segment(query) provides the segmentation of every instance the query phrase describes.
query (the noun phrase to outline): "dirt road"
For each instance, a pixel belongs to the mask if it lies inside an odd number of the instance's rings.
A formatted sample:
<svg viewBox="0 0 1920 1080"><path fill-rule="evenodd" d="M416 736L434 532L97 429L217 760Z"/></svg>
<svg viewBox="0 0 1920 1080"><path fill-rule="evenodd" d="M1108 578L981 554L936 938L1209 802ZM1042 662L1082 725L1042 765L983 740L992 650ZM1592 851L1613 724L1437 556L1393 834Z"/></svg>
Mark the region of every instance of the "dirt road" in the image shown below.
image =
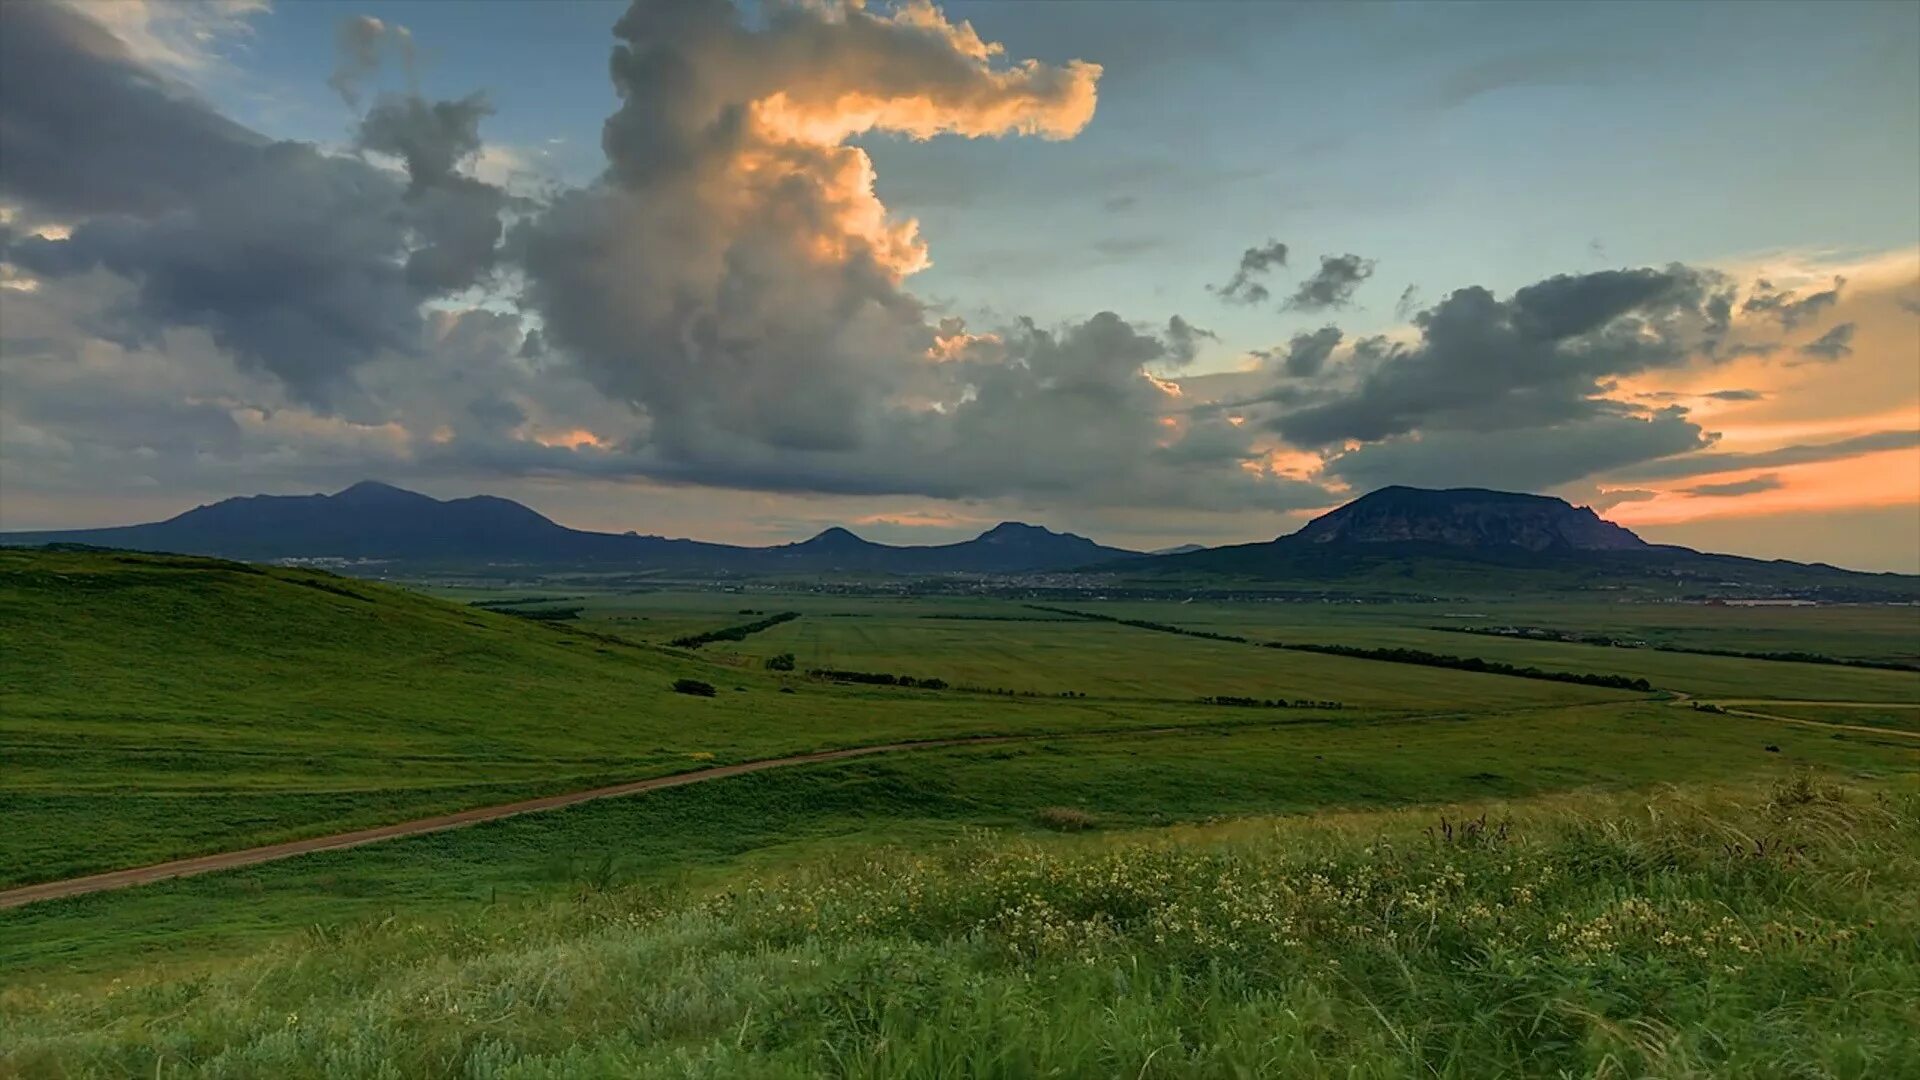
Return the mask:
<svg viewBox="0 0 1920 1080"><path fill-rule="evenodd" d="M898 752L1037 739L1055 739L1073 736L1051 735L994 736L913 741L830 750L734 764L463 811L365 829L31 885L0 892L0 909L263 863L309 853L350 848L386 840L448 830L526 813L556 809L604 798L625 796L726 778L764 770ZM1155 729L1132 732L1136 734L1166 734L1183 729Z"/></svg>

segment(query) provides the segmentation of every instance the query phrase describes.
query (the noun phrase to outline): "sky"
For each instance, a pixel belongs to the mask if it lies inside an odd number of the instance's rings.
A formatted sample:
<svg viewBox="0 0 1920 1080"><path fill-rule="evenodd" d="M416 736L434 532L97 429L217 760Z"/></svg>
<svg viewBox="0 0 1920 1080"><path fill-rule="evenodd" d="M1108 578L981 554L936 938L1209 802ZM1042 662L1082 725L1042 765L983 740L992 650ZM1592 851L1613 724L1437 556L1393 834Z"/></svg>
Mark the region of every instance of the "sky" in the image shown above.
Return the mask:
<svg viewBox="0 0 1920 1080"><path fill-rule="evenodd" d="M1662 543L1920 573L1920 5L1880 4L727 3L723 0L453 4L42 0L0 6L0 529L78 527L152 520L234 494L326 492L372 477L441 496L500 493L577 527L771 544L841 525L883 542L946 542L1015 518L1138 548L1268 539L1380 485L1473 486L1559 494Z"/></svg>

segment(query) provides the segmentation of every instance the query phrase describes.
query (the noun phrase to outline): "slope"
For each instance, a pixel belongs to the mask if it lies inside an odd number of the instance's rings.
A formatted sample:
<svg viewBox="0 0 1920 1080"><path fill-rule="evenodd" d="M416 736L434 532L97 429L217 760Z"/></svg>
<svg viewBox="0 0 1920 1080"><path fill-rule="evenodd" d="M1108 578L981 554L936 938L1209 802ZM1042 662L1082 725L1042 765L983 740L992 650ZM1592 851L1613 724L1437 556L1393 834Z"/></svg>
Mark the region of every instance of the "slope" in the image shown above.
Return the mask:
<svg viewBox="0 0 1920 1080"><path fill-rule="evenodd" d="M172 556L0 550L0 752L9 764L0 780L0 812L11 825L0 839L0 884L14 884L340 830L735 761L862 743L1043 728L1053 730L1133 722L1065 702L1009 703L914 694L858 695L803 682L791 694L764 671L728 669L702 658L438 601L387 586L315 572ZM721 684L715 698L691 698L669 689L682 676Z"/></svg>

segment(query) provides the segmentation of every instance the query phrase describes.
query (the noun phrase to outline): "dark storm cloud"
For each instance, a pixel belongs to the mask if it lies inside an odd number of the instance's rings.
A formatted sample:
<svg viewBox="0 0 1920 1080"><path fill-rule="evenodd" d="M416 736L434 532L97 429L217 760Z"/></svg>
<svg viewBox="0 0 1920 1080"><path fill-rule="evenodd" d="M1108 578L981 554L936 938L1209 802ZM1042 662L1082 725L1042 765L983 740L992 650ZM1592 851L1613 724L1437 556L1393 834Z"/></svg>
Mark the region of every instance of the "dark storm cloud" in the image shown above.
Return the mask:
<svg viewBox="0 0 1920 1080"><path fill-rule="evenodd" d="M475 94L460 100L429 103L415 97L382 97L363 119L359 133L359 147L402 158L410 178L406 195L416 244L407 261L407 279L418 293L432 295L456 291L474 284L493 267L502 233L501 214L507 203L503 190L455 171L478 154L482 146L478 123L493 112L483 95Z"/></svg>
<svg viewBox="0 0 1920 1080"><path fill-rule="evenodd" d="M246 167L266 140L208 109L185 88L135 63L117 38L73 9L58 3L0 3L0 195L55 217L102 213L158 214L191 202L205 185Z"/></svg>
<svg viewBox="0 0 1920 1080"><path fill-rule="evenodd" d="M1437 430L1375 442L1332 456L1326 469L1359 490L1397 484L1431 487L1476 486L1536 492L1627 465L1696 451L1711 445L1711 438L1679 408L1668 408L1646 416L1617 411L1555 423L1498 430Z"/></svg>
<svg viewBox="0 0 1920 1080"><path fill-rule="evenodd" d="M1602 415L1614 406L1603 400L1604 380L1686 363L1713 321L1705 305L1722 280L1715 273L1676 265L1663 269L1624 270L1555 277L1521 289L1504 301L1480 286L1460 289L1415 319L1421 340L1410 346L1375 344L1355 353L1361 378L1331 401L1281 414L1271 425L1290 441L1306 446L1323 446L1348 440L1375 441L1427 428L1479 431L1533 428Z"/></svg>
<svg viewBox="0 0 1920 1080"><path fill-rule="evenodd" d="M1167 360L1176 365L1186 365L1196 358L1201 340L1219 341L1218 335L1209 330L1195 326L1178 314L1170 316L1165 333L1167 345Z"/></svg>
<svg viewBox="0 0 1920 1080"><path fill-rule="evenodd" d="M95 321L96 331L123 344L154 343L172 327L201 327L243 367L272 373L304 401L322 405L353 399L352 370L384 352L414 351L421 337L420 301L470 282L489 261L498 232L497 191L451 175L452 165L478 147L473 125L484 107L471 100L443 105L396 104L370 118L369 145L402 154L413 172L411 191L364 161L322 153L309 144L270 141L226 120L138 64L100 27L53 4L5 5L5 77L46 78L48 85L13 87L0 100L0 132L7 166L0 174L5 193L37 208L78 216L66 239L12 239L4 258L30 273L52 279L104 268L138 286Z"/></svg>
<svg viewBox="0 0 1920 1080"><path fill-rule="evenodd" d="M1288 245L1270 238L1265 244L1246 249L1234 273L1225 285L1208 288L1226 301L1250 305L1264 302L1271 298L1271 291L1260 281L1276 268L1283 268L1287 265Z"/></svg>
<svg viewBox="0 0 1920 1080"><path fill-rule="evenodd" d="M1282 305L1283 310L1318 311L1347 306L1356 290L1373 275L1375 261L1351 254L1334 256L1321 256L1319 269L1296 289Z"/></svg>
<svg viewBox="0 0 1920 1080"><path fill-rule="evenodd" d="M1292 337L1285 351L1282 366L1286 374L1297 377L1318 376L1343 338L1342 332L1335 326L1327 326L1315 331L1298 334Z"/></svg>
<svg viewBox="0 0 1920 1080"><path fill-rule="evenodd" d="M1767 469L1844 459L1867 454L1920 446L1920 430L1886 430L1820 444L1800 444L1758 452L1723 452L1696 454L1665 461L1648 462L1623 471L1638 479L1670 479L1751 469Z"/></svg>
<svg viewBox="0 0 1920 1080"><path fill-rule="evenodd" d="M1835 325L1817 339L1800 347L1798 351L1801 355L1824 361L1836 361L1852 354L1853 350L1851 344L1857 328L1855 323L1850 322Z"/></svg>
<svg viewBox="0 0 1920 1080"><path fill-rule="evenodd" d="M1763 279L1757 281L1742 307L1742 312L1772 317L1789 330L1815 318L1824 310L1837 304L1845 281L1843 277L1834 277L1832 288L1800 297L1796 292L1777 289L1770 281Z"/></svg>
<svg viewBox="0 0 1920 1080"><path fill-rule="evenodd" d="M1784 485L1777 474L1764 474L1740 481L1699 485L1680 489L1680 493L1692 496L1718 498L1743 496L1778 489Z"/></svg>

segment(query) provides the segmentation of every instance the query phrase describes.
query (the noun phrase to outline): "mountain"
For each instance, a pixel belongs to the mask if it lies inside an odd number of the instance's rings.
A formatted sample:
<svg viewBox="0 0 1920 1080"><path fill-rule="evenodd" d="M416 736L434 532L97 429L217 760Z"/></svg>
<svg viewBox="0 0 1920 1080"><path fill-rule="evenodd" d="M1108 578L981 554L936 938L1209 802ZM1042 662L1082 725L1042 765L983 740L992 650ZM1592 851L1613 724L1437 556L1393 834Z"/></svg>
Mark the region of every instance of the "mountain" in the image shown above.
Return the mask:
<svg viewBox="0 0 1920 1080"><path fill-rule="evenodd" d="M1555 497L1476 489L1434 490L1389 486L1319 516L1294 533L1268 542L1226 546L1182 554L1156 555L1098 568L1144 582L1171 579L1258 584L1258 588L1319 594L1417 596L1506 595L1549 592L1604 593L1619 597L1705 596L1842 600L1920 600L1920 579L1910 575L1862 573L1824 565L1706 553L1682 547L1651 544L1625 528Z"/></svg>
<svg viewBox="0 0 1920 1080"><path fill-rule="evenodd" d="M842 528L831 528L804 542L770 547L748 547L632 534L610 534L567 528L514 501L486 495L445 501L370 480L329 495L236 497L194 509L162 522L110 528L0 534L0 545L66 543L266 561L295 558L322 558L449 566L481 564L559 565L588 563L637 570L666 569L728 573L859 571L886 573L1014 573L1063 569L1134 557L1136 553L1023 523L1003 523L970 541L935 546L894 546L869 542Z"/></svg>
<svg viewBox="0 0 1920 1080"><path fill-rule="evenodd" d="M1148 553L1152 555L1172 555L1185 554L1198 551L1206 550L1205 546L1197 543L1189 543L1156 550Z"/></svg>
<svg viewBox="0 0 1920 1080"><path fill-rule="evenodd" d="M1296 542L1317 544L1424 543L1485 550L1513 547L1528 551L1641 550L1651 546L1629 530L1601 518L1593 511L1553 497L1478 489L1430 490L1398 486L1377 490L1311 521L1291 538Z"/></svg>

